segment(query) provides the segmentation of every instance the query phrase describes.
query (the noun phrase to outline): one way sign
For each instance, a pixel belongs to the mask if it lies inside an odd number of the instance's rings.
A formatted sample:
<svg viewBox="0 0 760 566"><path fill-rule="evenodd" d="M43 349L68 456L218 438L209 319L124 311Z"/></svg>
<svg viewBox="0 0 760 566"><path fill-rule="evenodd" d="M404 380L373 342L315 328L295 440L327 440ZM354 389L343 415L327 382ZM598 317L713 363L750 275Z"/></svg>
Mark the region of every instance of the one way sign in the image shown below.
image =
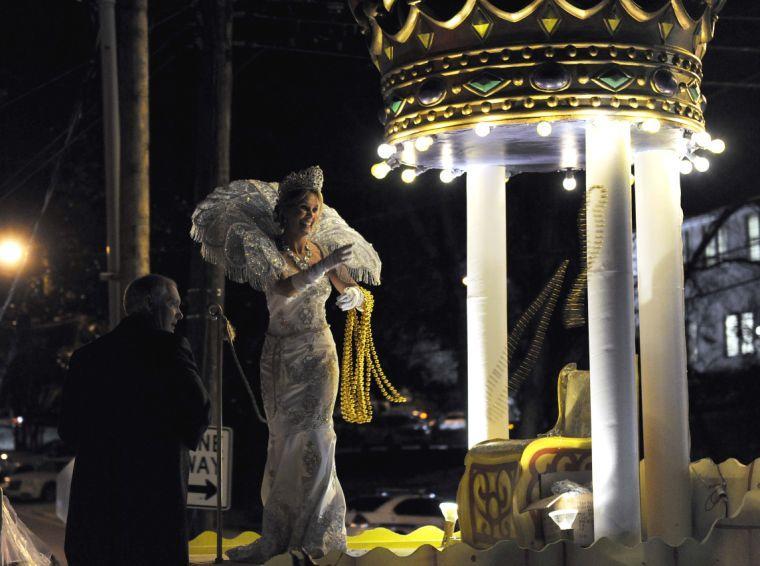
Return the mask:
<svg viewBox="0 0 760 566"><path fill-rule="evenodd" d="M217 484L217 443L219 439L216 427L209 427L205 432L197 449L190 452L190 471L188 485L187 507L206 509L216 507L219 488ZM232 428L224 427L221 434L222 460L222 484L221 488L222 508L226 510L230 508L231 494Z"/></svg>

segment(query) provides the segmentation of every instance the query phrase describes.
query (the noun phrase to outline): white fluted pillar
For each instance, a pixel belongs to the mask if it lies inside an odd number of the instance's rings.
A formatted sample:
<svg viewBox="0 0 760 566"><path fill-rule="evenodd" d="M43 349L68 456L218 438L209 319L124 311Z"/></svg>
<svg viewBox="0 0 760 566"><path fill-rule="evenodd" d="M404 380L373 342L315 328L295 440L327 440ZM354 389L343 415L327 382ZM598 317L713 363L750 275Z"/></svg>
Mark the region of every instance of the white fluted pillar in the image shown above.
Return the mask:
<svg viewBox="0 0 760 566"><path fill-rule="evenodd" d="M505 166L471 166L467 171L467 318L468 340L468 445L495 438L508 438L507 341L507 263Z"/></svg>
<svg viewBox="0 0 760 566"><path fill-rule="evenodd" d="M586 132L588 304L589 350L590 354L594 521L595 538L607 537L628 545L639 543L641 536L640 521L637 393L635 388L634 355L635 351L631 227L631 188L630 183L631 151L630 125L626 122L610 120L588 123Z"/></svg>
<svg viewBox="0 0 760 566"><path fill-rule="evenodd" d="M669 544L677 546L691 533L691 503L690 499L688 399L684 301L684 279L682 245L682 221L679 158L672 148L639 152L635 156L638 280L644 456L644 480L642 501L645 511L647 537L660 536Z"/></svg>

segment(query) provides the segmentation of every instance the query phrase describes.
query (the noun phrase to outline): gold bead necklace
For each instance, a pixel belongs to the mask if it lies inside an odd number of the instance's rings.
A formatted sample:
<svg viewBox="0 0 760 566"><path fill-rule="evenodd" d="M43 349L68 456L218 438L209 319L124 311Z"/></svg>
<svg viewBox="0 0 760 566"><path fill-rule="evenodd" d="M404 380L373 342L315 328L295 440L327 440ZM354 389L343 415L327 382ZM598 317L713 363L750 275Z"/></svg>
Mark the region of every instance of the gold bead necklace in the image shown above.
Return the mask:
<svg viewBox="0 0 760 566"><path fill-rule="evenodd" d="M407 401L392 385L382 369L374 344L371 328L371 316L374 306L374 296L366 289L358 287L364 296L363 312L359 313L356 308L349 311L346 322L343 349L340 390L340 404L342 417L347 422L361 424L371 422L373 413L370 395L370 390L373 379L384 397L392 403L402 403Z"/></svg>

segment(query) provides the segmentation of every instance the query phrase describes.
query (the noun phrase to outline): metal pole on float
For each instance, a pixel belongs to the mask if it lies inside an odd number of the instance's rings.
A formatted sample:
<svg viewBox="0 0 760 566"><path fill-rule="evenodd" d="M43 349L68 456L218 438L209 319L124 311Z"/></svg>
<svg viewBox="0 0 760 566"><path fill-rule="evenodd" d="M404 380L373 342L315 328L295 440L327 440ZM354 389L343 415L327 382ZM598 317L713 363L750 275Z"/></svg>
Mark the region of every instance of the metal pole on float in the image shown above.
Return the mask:
<svg viewBox="0 0 760 566"><path fill-rule="evenodd" d="M226 320L222 307L218 304L211 304L208 308L208 316L215 324L215 345L217 349L215 361L216 362L212 370L216 383L215 391L216 395L213 419L216 429L215 443L217 492L216 497L216 557L214 563L219 564L224 563L223 552L223 520L222 497L222 477L223 473L222 434L223 420L222 416L223 402L223 389L222 385L223 379L223 352L226 327Z"/></svg>
<svg viewBox="0 0 760 566"><path fill-rule="evenodd" d="M467 318L468 340L468 447L491 438L508 438L507 312L507 296L506 171L504 166L478 165L467 168Z"/></svg>
<svg viewBox="0 0 760 566"><path fill-rule="evenodd" d="M690 451L684 300L684 281L682 239L682 219L679 159L674 148L640 151L635 157L638 289L640 336L644 466L642 488L647 537L658 536L670 545L677 546L691 534L691 507L689 461Z"/></svg>
<svg viewBox="0 0 760 566"><path fill-rule="evenodd" d="M595 539L607 537L623 544L634 545L641 541L639 486L638 421L634 365L635 339L632 260L631 193L631 146L630 123L622 121L600 120L587 123L586 132L587 235L589 354L591 385L594 529Z"/></svg>
<svg viewBox="0 0 760 566"><path fill-rule="evenodd" d="M103 106L104 158L106 190L107 242L106 246L107 272L100 274L100 278L108 284L109 325L112 330L119 322L121 317L120 202L120 174L121 142L118 89L116 29L115 18L115 0L99 0L100 45Z"/></svg>

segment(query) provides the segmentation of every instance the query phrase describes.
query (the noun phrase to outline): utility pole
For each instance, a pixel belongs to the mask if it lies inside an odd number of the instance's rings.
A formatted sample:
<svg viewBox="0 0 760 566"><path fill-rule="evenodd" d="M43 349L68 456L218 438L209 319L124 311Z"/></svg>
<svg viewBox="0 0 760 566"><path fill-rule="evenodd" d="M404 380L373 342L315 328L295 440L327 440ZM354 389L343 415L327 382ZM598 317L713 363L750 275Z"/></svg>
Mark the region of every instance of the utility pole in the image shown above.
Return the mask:
<svg viewBox="0 0 760 566"><path fill-rule="evenodd" d="M201 42L201 59L198 96L197 123L196 167L194 193L195 202L201 202L214 188L229 183L231 103L232 88L232 0L199 0L199 11ZM191 287L188 291L188 313L187 320L188 336L195 351L202 352L202 377L212 399L217 399L217 381L214 375L214 370L220 362L221 352L216 343L217 335L214 328L218 323L207 316L207 306L214 303L224 306L224 268L205 262L197 252L192 258L190 279ZM222 407L214 407L213 423Z"/></svg>
<svg viewBox="0 0 760 566"><path fill-rule="evenodd" d="M119 90L121 106L122 145L121 192L122 203L121 218L121 282L124 287L133 279L150 272L150 251L149 141L149 82L148 27L147 0L122 0L119 4L119 19L118 50L120 71Z"/></svg>
<svg viewBox="0 0 760 566"><path fill-rule="evenodd" d="M118 323L121 317L120 244L120 131L115 10L115 0L100 0L99 5L100 39L104 137L104 163L106 183L107 237L106 251L107 257L107 272L101 274L101 279L108 282L109 326L112 330Z"/></svg>

